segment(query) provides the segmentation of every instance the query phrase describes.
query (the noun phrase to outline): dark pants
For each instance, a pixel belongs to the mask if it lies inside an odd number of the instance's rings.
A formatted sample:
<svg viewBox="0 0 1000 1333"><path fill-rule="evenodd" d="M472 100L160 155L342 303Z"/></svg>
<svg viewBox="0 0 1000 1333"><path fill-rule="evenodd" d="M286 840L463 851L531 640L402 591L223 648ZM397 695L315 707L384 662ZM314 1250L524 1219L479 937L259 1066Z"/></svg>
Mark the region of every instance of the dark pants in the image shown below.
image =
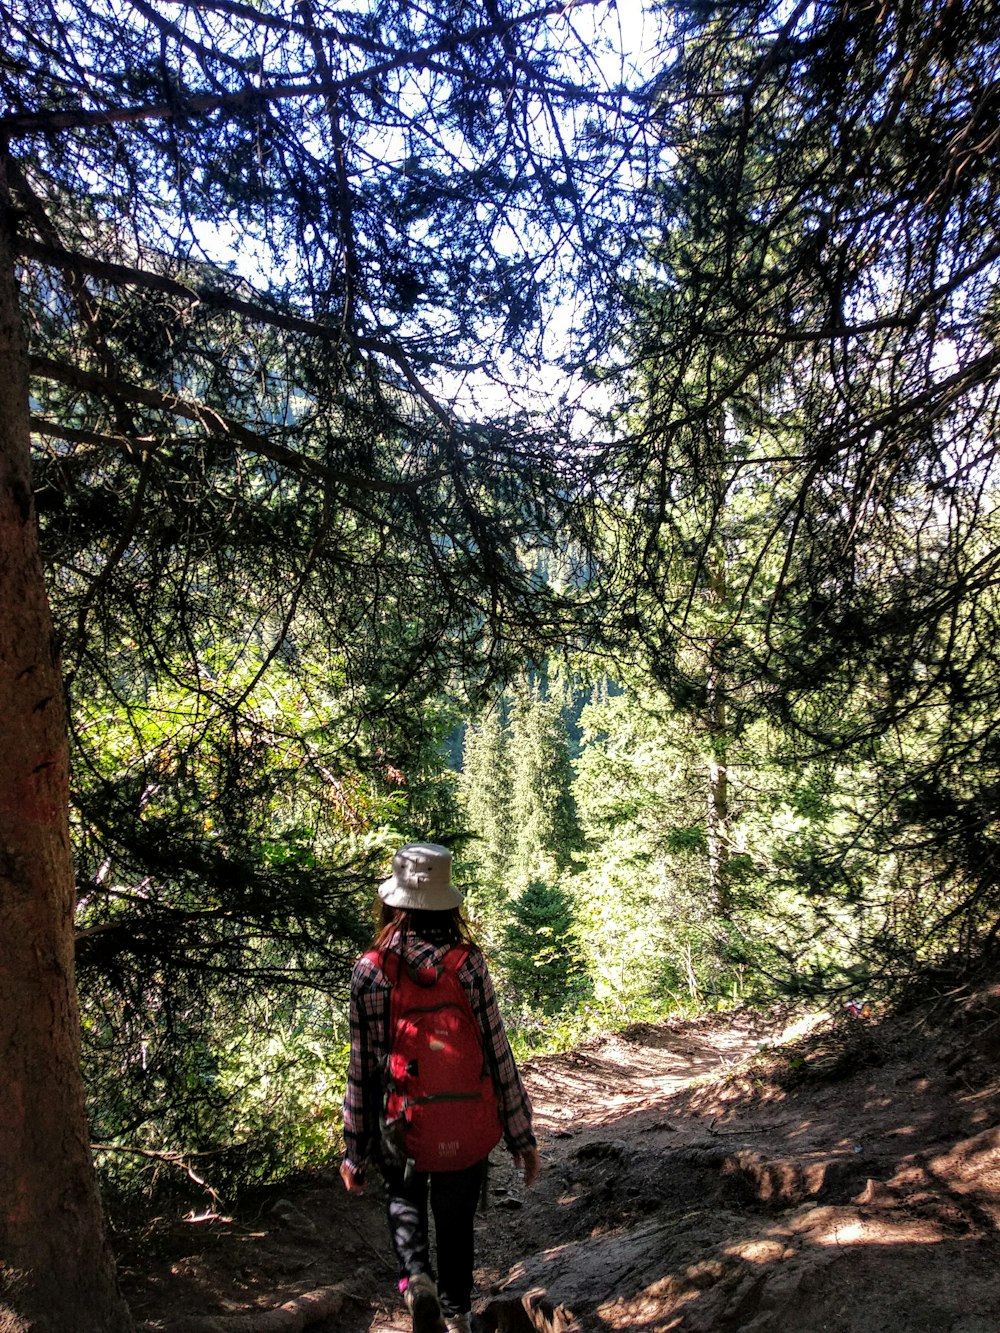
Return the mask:
<svg viewBox="0 0 1000 1333"><path fill-rule="evenodd" d="M485 1162L480 1162L468 1168L453 1172L413 1172L408 1182L402 1169L386 1164L382 1169L388 1194L387 1211L391 1239L398 1260L401 1280L423 1272L435 1276L429 1254L428 1221L428 1193L435 1226L437 1245L437 1277L440 1302L445 1315L463 1314L471 1310L474 1258L474 1220L481 1189Z"/></svg>

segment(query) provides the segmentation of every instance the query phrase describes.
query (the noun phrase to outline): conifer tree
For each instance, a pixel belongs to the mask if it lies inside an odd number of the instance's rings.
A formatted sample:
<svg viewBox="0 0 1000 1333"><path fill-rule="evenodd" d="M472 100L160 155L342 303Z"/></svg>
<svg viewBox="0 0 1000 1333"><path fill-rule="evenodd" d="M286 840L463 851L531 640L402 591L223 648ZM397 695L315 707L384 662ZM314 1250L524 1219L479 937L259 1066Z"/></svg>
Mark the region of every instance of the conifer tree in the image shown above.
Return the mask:
<svg viewBox="0 0 1000 1333"><path fill-rule="evenodd" d="M509 749L511 766L510 823L512 851L511 866L514 882L523 885L535 878L552 879L568 866L581 841L573 793L570 747L563 705L556 693L537 679L523 682L514 692L511 716Z"/></svg>
<svg viewBox="0 0 1000 1333"><path fill-rule="evenodd" d="M817 874L837 919L865 900L867 957L879 973L904 971L930 956L993 941L999 905L994 826L982 814L996 782L996 576L1000 562L992 465L1000 410L1000 363L996 340L998 216L994 91L1000 78L1000 16L986 2L785 6L765 0L741 0L723 7L681 3L667 14L663 68L651 95L650 124L663 152L647 198L654 259L646 280L630 289L629 364L634 415L600 489L624 517L617 608L604 627L639 638L659 682L704 721L719 717L685 667L692 654L712 646L731 736L750 718L766 714L808 754L868 771L895 750L890 781L861 788L857 821ZM857 847L878 845L913 865L890 887L860 888L851 868ZM723 618L707 624L697 591L709 584L719 543L726 552ZM670 577L681 561L697 578Z"/></svg>
<svg viewBox="0 0 1000 1333"><path fill-rule="evenodd" d="M465 734L460 788L467 823L475 837L470 850L478 866L478 878L486 890L485 898L491 910L495 910L506 894L512 854L511 831L511 781L507 731L500 703L484 711L478 722L467 725Z"/></svg>
<svg viewBox="0 0 1000 1333"><path fill-rule="evenodd" d="M552 1014L578 998L585 984L585 970L576 931L576 920L571 898L562 886L531 879L510 904L510 919L504 930L504 969L521 1004L532 1013Z"/></svg>
<svg viewBox="0 0 1000 1333"><path fill-rule="evenodd" d="M81 824L95 849L81 937L89 965L106 977L224 978L264 940L280 949L344 936L355 873L344 850L297 873L266 833L267 756L296 756L330 811L349 812L356 778L398 785L414 710L459 668L488 674L504 667L569 612L522 553L542 546L566 489L565 432L517 405L506 420L485 421L465 371L534 352L542 293L560 288L578 257L551 238L603 227L573 178L599 137L582 137L579 158L566 149L572 119L602 102L563 6L270 4L0 3L5 48L0 62L0 327L5 373L0 419L0 703L7 747L0 776L0 872L6 966L0 987L0 1036L14 1105L0 1132L0 1255L17 1280L4 1301L41 1333L112 1333L127 1322L111 1277L87 1157L73 997L73 907L59 647L72 694L96 713L74 727ZM308 726L274 727L254 695L271 666L323 661L339 729L315 718L316 679L306 669ZM174 688L186 698L176 734L148 744L148 703ZM108 713L131 734L120 765L99 745Z"/></svg>

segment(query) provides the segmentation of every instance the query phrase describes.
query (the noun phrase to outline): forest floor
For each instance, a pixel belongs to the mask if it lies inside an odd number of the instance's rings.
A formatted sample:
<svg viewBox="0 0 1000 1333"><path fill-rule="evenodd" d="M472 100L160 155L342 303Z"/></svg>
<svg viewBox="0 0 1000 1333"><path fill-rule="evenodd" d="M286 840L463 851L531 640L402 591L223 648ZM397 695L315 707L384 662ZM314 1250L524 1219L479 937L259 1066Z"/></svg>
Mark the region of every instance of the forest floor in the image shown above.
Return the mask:
<svg viewBox="0 0 1000 1333"><path fill-rule="evenodd" d="M485 1333L592 1331L816 1333L1000 1333L1000 985L982 985L888 1018L737 1014L643 1026L525 1066L544 1161L537 1187L526 1193L505 1153L491 1170L489 1208L478 1220L477 1327ZM334 1174L273 1194L252 1213L228 1220L158 1224L122 1254L123 1286L143 1333L255 1333L306 1328L322 1333L402 1333L410 1327L398 1299L377 1181L360 1197L348 1197Z"/></svg>

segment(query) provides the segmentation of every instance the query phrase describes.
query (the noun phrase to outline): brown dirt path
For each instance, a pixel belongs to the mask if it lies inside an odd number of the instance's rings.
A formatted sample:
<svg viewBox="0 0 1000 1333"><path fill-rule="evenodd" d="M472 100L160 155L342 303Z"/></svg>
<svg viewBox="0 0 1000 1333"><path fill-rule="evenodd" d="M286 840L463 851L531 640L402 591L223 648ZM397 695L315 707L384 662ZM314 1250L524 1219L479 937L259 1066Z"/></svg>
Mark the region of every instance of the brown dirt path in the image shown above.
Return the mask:
<svg viewBox="0 0 1000 1333"><path fill-rule="evenodd" d="M537 1188L525 1194L505 1153L491 1174L491 1209L478 1220L478 1323L483 1330L595 1331L805 1333L1000 1333L1000 1078L1000 987L986 988L888 1022L810 1020L793 1027L779 1014L766 1019L746 1015L642 1027L527 1066L545 1166ZM409 1327L394 1291L392 1268L376 1186L363 1200L348 1199L332 1176L263 1204L259 1216L158 1234L162 1253L137 1256L125 1266L126 1288L147 1330L182 1329L189 1315L265 1310L302 1291L338 1283L346 1294L338 1316L309 1326L321 1333L403 1333Z"/></svg>

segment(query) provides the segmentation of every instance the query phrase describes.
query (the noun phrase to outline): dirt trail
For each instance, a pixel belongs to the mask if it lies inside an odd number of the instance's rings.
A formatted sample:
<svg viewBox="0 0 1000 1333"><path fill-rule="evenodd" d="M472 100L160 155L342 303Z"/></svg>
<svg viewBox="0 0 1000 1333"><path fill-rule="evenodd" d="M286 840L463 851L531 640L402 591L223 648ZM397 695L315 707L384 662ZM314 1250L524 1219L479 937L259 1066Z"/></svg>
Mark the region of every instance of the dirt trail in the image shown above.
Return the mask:
<svg viewBox="0 0 1000 1333"><path fill-rule="evenodd" d="M490 1210L478 1220L477 1323L482 1330L602 1331L743 1330L753 1333L1000 1333L1000 1079L1000 987L985 988L891 1021L787 1021L744 1016L641 1027L569 1053L537 1060L526 1068L545 1164L538 1186L526 1194L504 1153L490 1175ZM362 1200L348 1199L332 1176L264 1203L258 1216L158 1232L159 1256L148 1251L125 1265L126 1290L147 1331L197 1329L191 1316L264 1311L303 1292L333 1286L345 1294L336 1315L308 1326L320 1333L408 1333L408 1324L397 1298L377 1186Z"/></svg>

